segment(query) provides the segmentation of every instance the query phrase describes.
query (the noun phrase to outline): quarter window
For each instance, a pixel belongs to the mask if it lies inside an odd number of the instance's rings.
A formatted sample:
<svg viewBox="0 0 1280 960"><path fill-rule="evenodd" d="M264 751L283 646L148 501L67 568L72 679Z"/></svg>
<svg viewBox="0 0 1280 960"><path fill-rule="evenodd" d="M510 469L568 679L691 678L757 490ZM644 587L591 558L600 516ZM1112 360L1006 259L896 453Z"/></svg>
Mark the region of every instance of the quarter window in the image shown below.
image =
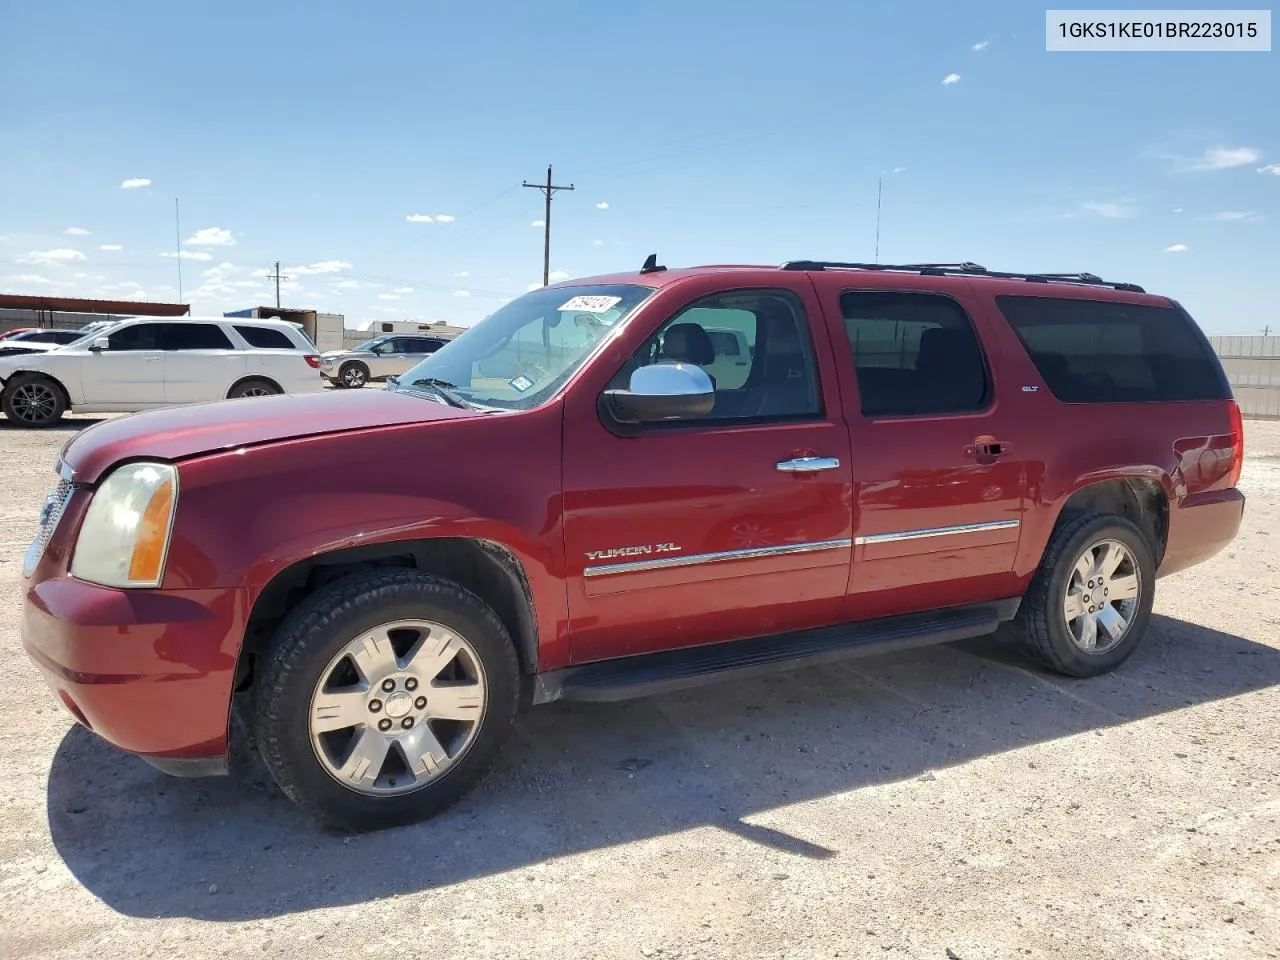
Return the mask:
<svg viewBox="0 0 1280 960"><path fill-rule="evenodd" d="M990 392L987 368L969 317L955 301L943 295L902 292L848 292L841 297L840 304L856 370L862 414L869 416L900 416L942 414L975 411L986 407Z"/></svg>
<svg viewBox="0 0 1280 960"><path fill-rule="evenodd" d="M283 331L266 327L244 326L236 326L235 330L251 347L265 349L294 349L294 345Z"/></svg>

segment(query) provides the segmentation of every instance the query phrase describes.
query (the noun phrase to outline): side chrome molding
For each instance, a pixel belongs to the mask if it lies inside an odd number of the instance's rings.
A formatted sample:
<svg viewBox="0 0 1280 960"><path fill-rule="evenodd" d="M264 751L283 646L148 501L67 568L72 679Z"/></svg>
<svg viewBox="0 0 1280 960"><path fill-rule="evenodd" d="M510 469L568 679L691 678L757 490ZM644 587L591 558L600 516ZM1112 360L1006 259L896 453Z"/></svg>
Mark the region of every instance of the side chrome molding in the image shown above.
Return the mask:
<svg viewBox="0 0 1280 960"><path fill-rule="evenodd" d="M913 540L947 536L971 534L1020 527L1020 520L1012 519L971 524L901 531L855 537L856 545L864 545Z"/></svg>
<svg viewBox="0 0 1280 960"><path fill-rule="evenodd" d="M734 550L711 553L669 556L654 559L586 567L583 573L584 577L595 577L715 563L736 560L763 558L851 548L853 541L847 538L833 540Z"/></svg>

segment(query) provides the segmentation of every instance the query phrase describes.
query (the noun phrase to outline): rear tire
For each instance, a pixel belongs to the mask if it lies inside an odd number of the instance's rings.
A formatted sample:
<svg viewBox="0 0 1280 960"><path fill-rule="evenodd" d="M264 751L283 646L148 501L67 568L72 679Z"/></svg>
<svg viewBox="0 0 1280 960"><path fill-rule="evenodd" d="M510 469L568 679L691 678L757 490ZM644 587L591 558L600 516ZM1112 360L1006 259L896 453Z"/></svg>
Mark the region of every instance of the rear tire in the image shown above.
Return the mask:
<svg viewBox="0 0 1280 960"><path fill-rule="evenodd" d="M256 741L264 763L281 790L304 811L337 829L360 832L416 822L438 814L459 800L489 768L508 735L519 708L520 676L516 651L501 620L481 599L451 582L405 569L381 569L346 576L308 598L280 627L257 688Z"/></svg>
<svg viewBox="0 0 1280 960"><path fill-rule="evenodd" d="M35 429L47 428L57 423L67 410L67 402L60 384L48 377L38 373L20 373L9 379L5 387L2 400L0 404L7 419L16 426Z"/></svg>
<svg viewBox="0 0 1280 960"><path fill-rule="evenodd" d="M238 399L250 397L277 395L283 393L282 389L275 383L264 378L251 378L235 384L228 394L228 399Z"/></svg>
<svg viewBox="0 0 1280 960"><path fill-rule="evenodd" d="M1149 623L1154 598L1155 566L1151 545L1141 531L1126 519L1113 515L1090 513L1062 520L1052 536L1039 568L1013 622L1028 655L1059 674L1079 678L1095 676L1114 670L1138 648Z"/></svg>
<svg viewBox="0 0 1280 960"><path fill-rule="evenodd" d="M369 382L370 372L367 366L359 361L349 361L340 366L338 379L343 387L355 389L364 387Z"/></svg>

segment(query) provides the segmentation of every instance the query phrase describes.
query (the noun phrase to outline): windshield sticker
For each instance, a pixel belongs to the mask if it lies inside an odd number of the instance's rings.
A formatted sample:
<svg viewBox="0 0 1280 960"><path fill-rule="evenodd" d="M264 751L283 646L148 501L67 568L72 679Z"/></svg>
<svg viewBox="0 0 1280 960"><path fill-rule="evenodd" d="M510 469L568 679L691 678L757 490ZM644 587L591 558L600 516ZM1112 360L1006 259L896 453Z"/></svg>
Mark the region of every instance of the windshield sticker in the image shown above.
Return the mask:
<svg viewBox="0 0 1280 960"><path fill-rule="evenodd" d="M605 313L617 305L623 298L616 296L601 296L582 295L574 297L558 308L561 311L570 311L592 313Z"/></svg>
<svg viewBox="0 0 1280 960"><path fill-rule="evenodd" d="M508 381L508 385L517 391L522 393L528 390L534 385L534 381L524 375L522 375Z"/></svg>

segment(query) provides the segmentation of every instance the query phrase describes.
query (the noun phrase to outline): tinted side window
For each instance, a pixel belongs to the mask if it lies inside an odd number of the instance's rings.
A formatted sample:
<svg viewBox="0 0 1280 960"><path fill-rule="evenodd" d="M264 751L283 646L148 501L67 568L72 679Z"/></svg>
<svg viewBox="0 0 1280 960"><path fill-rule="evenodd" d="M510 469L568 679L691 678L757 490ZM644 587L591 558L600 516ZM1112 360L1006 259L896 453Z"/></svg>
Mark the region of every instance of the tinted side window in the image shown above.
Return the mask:
<svg viewBox="0 0 1280 960"><path fill-rule="evenodd" d="M1207 343L1187 315L1176 308L1114 302L1046 297L997 296L998 307L1008 320L1055 398L1071 403L1158 402L1231 398L1231 393L1220 364Z"/></svg>
<svg viewBox="0 0 1280 960"><path fill-rule="evenodd" d="M114 332L109 337L109 349L114 351L121 350L155 350L159 349L160 330L163 325L155 323L141 323L125 327Z"/></svg>
<svg viewBox="0 0 1280 960"><path fill-rule="evenodd" d="M160 348L167 351L218 349L235 349L221 328L213 324L193 323L173 323L163 325Z"/></svg>
<svg viewBox="0 0 1280 960"><path fill-rule="evenodd" d="M986 364L968 315L954 300L938 294L891 292L848 292L839 300L857 374L862 413L869 416L920 415L975 411L986 407L990 393Z"/></svg>
<svg viewBox="0 0 1280 960"><path fill-rule="evenodd" d="M822 414L818 375L806 313L800 301L789 293L766 291L740 291L712 296L684 309L664 325L614 377L610 388L626 389L632 372L641 365L679 362L699 365L708 373L717 389L714 409L702 420L760 420L814 417ZM720 330L733 338L733 331L747 331L751 355L742 367L725 366L711 332Z"/></svg>
<svg viewBox="0 0 1280 960"><path fill-rule="evenodd" d="M235 326L236 332L242 336L250 346L257 348L272 349L293 349L294 345L283 331L270 328L249 326Z"/></svg>

